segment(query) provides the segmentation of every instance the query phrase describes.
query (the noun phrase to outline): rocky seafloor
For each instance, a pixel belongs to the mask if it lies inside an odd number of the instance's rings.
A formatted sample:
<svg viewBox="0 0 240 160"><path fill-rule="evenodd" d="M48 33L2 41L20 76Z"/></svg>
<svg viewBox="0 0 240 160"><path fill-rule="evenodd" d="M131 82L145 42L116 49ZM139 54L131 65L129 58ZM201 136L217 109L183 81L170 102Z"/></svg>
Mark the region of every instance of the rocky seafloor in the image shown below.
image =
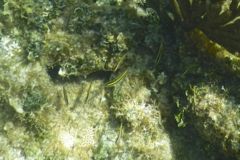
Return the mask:
<svg viewBox="0 0 240 160"><path fill-rule="evenodd" d="M0 4L0 160L151 160L240 160L240 113L238 63L238 53L235 48L231 50L222 43L215 42L216 37L206 36L198 29L186 27L189 22L179 22L177 17L184 18L181 13L185 14L184 6L192 5L201 11L203 4L193 0L186 4L182 1L178 1L138 0L127 1L121 0L20 0L2 0ZM231 10L239 1L227 1L217 2L207 1L207 6L221 8L223 12ZM203 32L209 29L200 28Z"/></svg>

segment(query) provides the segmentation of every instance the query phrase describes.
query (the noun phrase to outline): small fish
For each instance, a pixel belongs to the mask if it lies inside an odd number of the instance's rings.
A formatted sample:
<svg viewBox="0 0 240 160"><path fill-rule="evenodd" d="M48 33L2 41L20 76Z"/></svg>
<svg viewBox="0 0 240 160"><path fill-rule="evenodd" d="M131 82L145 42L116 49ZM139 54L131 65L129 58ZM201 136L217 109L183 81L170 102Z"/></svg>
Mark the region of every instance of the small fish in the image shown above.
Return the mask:
<svg viewBox="0 0 240 160"><path fill-rule="evenodd" d="M118 141L122 136L124 131L122 123L121 124L119 129L119 133L115 141L116 144Z"/></svg>
<svg viewBox="0 0 240 160"><path fill-rule="evenodd" d="M126 54L122 56L116 66L114 70L115 73L119 67L125 59L126 58Z"/></svg>
<svg viewBox="0 0 240 160"><path fill-rule="evenodd" d="M88 101L91 89L92 87L92 83L94 82L91 82L88 88L87 93L85 100L85 103Z"/></svg>
<svg viewBox="0 0 240 160"><path fill-rule="evenodd" d="M155 64L159 64L160 61L163 55L164 49L164 45L162 41L161 42L161 43L158 50L157 56L155 62Z"/></svg>
<svg viewBox="0 0 240 160"><path fill-rule="evenodd" d="M106 83L105 86L108 87L112 87L124 78L126 77L128 71L126 69L125 71L116 77L112 80Z"/></svg>
<svg viewBox="0 0 240 160"><path fill-rule="evenodd" d="M172 0L172 4L173 3L176 14L178 15L182 23L184 21L184 17L183 17L181 9L177 0Z"/></svg>
<svg viewBox="0 0 240 160"><path fill-rule="evenodd" d="M75 109L75 108L79 103L80 101L82 88L79 88L79 90L77 94L77 96L71 108L71 110Z"/></svg>
<svg viewBox="0 0 240 160"><path fill-rule="evenodd" d="M63 94L64 100L66 105L68 106L69 103L66 89L65 88L64 86L63 89Z"/></svg>

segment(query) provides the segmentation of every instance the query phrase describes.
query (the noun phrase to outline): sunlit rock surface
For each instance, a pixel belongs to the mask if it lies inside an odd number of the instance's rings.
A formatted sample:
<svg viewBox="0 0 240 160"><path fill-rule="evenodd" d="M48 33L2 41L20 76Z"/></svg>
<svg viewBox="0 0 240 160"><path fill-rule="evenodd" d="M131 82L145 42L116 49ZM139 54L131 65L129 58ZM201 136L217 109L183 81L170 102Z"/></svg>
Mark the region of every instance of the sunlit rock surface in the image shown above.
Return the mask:
<svg viewBox="0 0 240 160"><path fill-rule="evenodd" d="M177 67L175 54L183 55L184 49L169 53L176 45L167 35L176 34L163 29L164 20L150 1L138 0L131 1L113 0L82 1L74 0L53 1L43 0L37 2L30 0L7 0L0 3L0 144L0 159L31 160L35 159L42 160L66 159L71 160L103 160L107 159L120 160L185 160L220 159L218 153L210 149L208 144L212 144L211 135L221 126L218 122L219 118L226 118L222 130L231 142L230 154L238 155L238 142L239 126L234 124L238 113L231 109L225 110L225 105L232 103L224 100L217 94L212 94L215 99L219 101L220 108L202 109L205 104L211 107L212 103L205 103L205 92L202 97L194 94L188 97L197 99L194 104L188 99L188 104L196 108L192 113L196 130L191 127L179 128L176 109L182 109L175 102L175 90L178 90L178 96L187 90L181 86L172 87L173 81L179 80L178 74L182 76L180 84L184 86L188 79L184 79L188 72L184 68L195 61L181 61L182 67ZM221 134L215 141L227 153L229 148L223 139L227 138ZM202 126L211 119L209 132ZM177 44L181 48L186 47L183 40ZM166 6L165 0L160 6L161 12ZM236 116L225 117L221 113ZM201 115L202 111L207 113L206 117ZM211 94L211 90L207 90L206 95ZM184 75L179 73L183 67ZM197 62L196 67L200 66Z"/></svg>

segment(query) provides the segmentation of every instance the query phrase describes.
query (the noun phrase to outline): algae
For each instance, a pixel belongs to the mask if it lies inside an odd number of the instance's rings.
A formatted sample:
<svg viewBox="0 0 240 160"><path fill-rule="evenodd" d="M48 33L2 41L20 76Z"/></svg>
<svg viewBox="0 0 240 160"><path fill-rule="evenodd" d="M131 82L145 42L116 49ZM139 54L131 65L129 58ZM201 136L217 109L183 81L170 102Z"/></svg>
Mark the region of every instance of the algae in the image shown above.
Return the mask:
<svg viewBox="0 0 240 160"><path fill-rule="evenodd" d="M98 160L105 159L126 160L131 159L148 160L173 160L208 159L213 160L239 157L239 113L238 101L234 100L238 95L238 91L234 90L234 85L238 84L238 77L231 73L234 63L227 65L231 71L219 67L221 63L209 60L208 47L203 50L199 49L204 43L210 44L210 40L201 40L202 36L195 33L192 37L186 34L185 28L168 19L171 14L171 6L168 1L140 0L127 1L119 0L59 0L43 0L39 1L31 0L4 0L0 5L0 136L0 159L22 159L27 160L36 159L43 160L66 159L77 160L82 159L86 160L91 159ZM230 1L225 1L222 6L222 15L228 10ZM223 74L227 74L234 80L230 83ZM228 57L237 56L224 50ZM195 44L189 45L189 40L194 40ZM185 23L185 11L181 13ZM220 60L226 62L221 56L216 55ZM194 1L191 5L202 5Z"/></svg>

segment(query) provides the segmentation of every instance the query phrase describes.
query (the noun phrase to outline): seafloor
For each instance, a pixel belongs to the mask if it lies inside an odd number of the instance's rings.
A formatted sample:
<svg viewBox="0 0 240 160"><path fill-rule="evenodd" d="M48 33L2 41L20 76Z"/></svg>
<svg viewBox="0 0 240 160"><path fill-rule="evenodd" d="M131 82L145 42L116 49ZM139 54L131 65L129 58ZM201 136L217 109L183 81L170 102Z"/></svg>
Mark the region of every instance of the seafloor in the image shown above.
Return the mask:
<svg viewBox="0 0 240 160"><path fill-rule="evenodd" d="M190 24L196 22L191 19L185 23L184 14L188 13L186 8L190 3L201 11L203 4L191 0L186 6L184 1L173 0L171 4L164 0L132 0L128 1L120 0L1 0L0 4L0 160L240 160L240 89L238 66L240 62L237 51L224 44L208 35L210 25L197 27ZM234 5L240 2L227 1L217 2L208 1L208 6L215 7L220 6L224 12L232 9ZM195 13L188 11L193 17Z"/></svg>

